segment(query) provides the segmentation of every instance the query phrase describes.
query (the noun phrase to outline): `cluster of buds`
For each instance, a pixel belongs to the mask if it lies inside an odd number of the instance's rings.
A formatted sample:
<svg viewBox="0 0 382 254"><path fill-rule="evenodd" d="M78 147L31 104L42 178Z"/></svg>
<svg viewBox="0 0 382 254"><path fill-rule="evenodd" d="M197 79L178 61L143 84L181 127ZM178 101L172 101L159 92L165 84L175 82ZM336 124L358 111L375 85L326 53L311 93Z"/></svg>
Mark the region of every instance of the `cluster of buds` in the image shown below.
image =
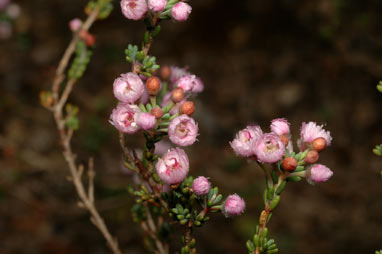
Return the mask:
<svg viewBox="0 0 382 254"><path fill-rule="evenodd" d="M190 13L191 13L192 7L188 4L182 1L176 0L122 0L120 4L123 15L127 18L133 20L139 20L144 18L150 13L154 14L163 19L170 17L177 21L183 21L187 20Z"/></svg>
<svg viewBox="0 0 382 254"><path fill-rule="evenodd" d="M238 156L250 158L264 164L280 164L282 170L290 173L295 172L299 172L298 177L306 177L309 182L323 182L328 180L333 174L331 170L325 166L320 164L315 164L319 158L319 153L331 144L332 138L329 131L325 131L322 126L312 122L302 124L300 132L300 139L296 142L301 153L296 154L293 150L293 146L291 138L289 122L285 119L279 118L272 121L270 127L271 133L263 133L262 129L257 125L248 126L237 133L235 139L230 143L232 148ZM303 170L305 165L308 165L307 170Z"/></svg>

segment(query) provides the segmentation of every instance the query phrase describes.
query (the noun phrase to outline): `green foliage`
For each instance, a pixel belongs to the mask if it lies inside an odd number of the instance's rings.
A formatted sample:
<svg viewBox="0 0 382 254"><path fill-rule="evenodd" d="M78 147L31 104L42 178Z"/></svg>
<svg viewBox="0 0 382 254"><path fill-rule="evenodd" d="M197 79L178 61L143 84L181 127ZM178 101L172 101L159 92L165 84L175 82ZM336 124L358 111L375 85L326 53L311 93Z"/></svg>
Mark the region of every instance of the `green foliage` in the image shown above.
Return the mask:
<svg viewBox="0 0 382 254"><path fill-rule="evenodd" d="M94 1L89 1L89 2L86 7L86 9L87 13L92 12L97 6L99 9L99 10L97 18L100 19L104 19L108 17L113 9L112 1L110 0L96 0L98 1L92 0Z"/></svg>
<svg viewBox="0 0 382 254"><path fill-rule="evenodd" d="M67 104L65 108L66 112L65 125L69 128L75 130L77 130L79 127L79 120L77 116L79 109L78 107L70 104Z"/></svg>
<svg viewBox="0 0 382 254"><path fill-rule="evenodd" d="M69 79L77 79L81 78L83 74L86 69L87 65L89 62L92 55L92 51L88 49L84 42L85 41L79 40L77 43L75 53L75 57L73 61L69 70L68 75Z"/></svg>
<svg viewBox="0 0 382 254"><path fill-rule="evenodd" d="M156 70L160 68L160 67L156 62L156 58L155 56L151 56L145 55L143 47L139 52L138 47L139 46L129 44L127 49L125 49L126 60L131 63L133 64L137 62L140 64L140 73L147 77L150 77Z"/></svg>
<svg viewBox="0 0 382 254"><path fill-rule="evenodd" d="M249 254L251 254L258 248L260 252L260 254L274 254L279 253L279 251L275 242L274 239L268 239L267 237L268 233L268 229L265 227L259 235L259 226L257 226L256 230L256 234L254 235L253 240L248 240L246 244L248 251Z"/></svg>
<svg viewBox="0 0 382 254"><path fill-rule="evenodd" d="M382 254L382 250L377 251L379 250L375 251L375 254Z"/></svg>
<svg viewBox="0 0 382 254"><path fill-rule="evenodd" d="M378 145L375 145L377 146L373 149L373 153L378 156L382 156L382 144Z"/></svg>

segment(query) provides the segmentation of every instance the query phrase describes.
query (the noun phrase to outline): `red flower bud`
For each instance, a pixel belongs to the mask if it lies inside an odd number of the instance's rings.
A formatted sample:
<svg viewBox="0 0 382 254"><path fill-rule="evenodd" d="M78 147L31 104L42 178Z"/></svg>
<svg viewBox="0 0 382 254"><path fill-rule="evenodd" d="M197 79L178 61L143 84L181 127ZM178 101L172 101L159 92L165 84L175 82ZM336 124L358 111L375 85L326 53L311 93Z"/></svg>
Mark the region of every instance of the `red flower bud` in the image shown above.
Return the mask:
<svg viewBox="0 0 382 254"><path fill-rule="evenodd" d="M320 137L315 139L314 139L312 143L312 145L313 149L317 151L318 152L322 151L325 147L326 147L327 143L325 139L326 138Z"/></svg>
<svg viewBox="0 0 382 254"><path fill-rule="evenodd" d="M290 171L294 171L297 167L298 164L296 159L292 157L289 157L285 158L282 162L282 166L285 170Z"/></svg>
<svg viewBox="0 0 382 254"><path fill-rule="evenodd" d="M81 30L79 34L80 38L84 41L87 46L92 46L94 45L96 40L94 35L91 34L85 30Z"/></svg>
<svg viewBox="0 0 382 254"><path fill-rule="evenodd" d="M153 108L152 108L150 112L151 114L155 116L156 119L158 119L162 117L163 115L163 110L161 108L157 107Z"/></svg>
<svg viewBox="0 0 382 254"><path fill-rule="evenodd" d="M158 95L156 94L160 91L160 87L161 87L159 78L153 76L149 78L148 78L146 82L146 88L149 95Z"/></svg>
<svg viewBox="0 0 382 254"><path fill-rule="evenodd" d="M308 152L306 156L305 161L310 164L312 164L318 161L319 157L319 153L315 150L312 150Z"/></svg>
<svg viewBox="0 0 382 254"><path fill-rule="evenodd" d="M191 116L195 111L195 106L194 102L190 101L185 101L187 102L183 103L180 109L180 113L183 114L187 114L185 115Z"/></svg>
<svg viewBox="0 0 382 254"><path fill-rule="evenodd" d="M172 92L172 100L176 103L177 103L183 100L184 96L184 90L182 88L178 87L179 88L175 88Z"/></svg>
<svg viewBox="0 0 382 254"><path fill-rule="evenodd" d="M171 76L171 68L168 66L163 66L162 68L161 66L159 73L162 80L169 80Z"/></svg>

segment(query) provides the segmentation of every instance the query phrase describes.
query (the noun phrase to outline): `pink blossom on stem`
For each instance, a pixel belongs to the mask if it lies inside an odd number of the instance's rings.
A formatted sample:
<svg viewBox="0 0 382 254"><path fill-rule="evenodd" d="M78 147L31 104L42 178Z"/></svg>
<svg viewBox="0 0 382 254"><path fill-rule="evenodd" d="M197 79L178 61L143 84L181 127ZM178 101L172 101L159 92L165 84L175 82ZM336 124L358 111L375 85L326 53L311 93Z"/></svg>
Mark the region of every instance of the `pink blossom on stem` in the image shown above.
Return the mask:
<svg viewBox="0 0 382 254"><path fill-rule="evenodd" d="M223 211L226 215L227 216L239 215L243 213L245 208L245 202L239 195L235 194L231 195L229 195L224 203L224 206Z"/></svg>
<svg viewBox="0 0 382 254"><path fill-rule="evenodd" d="M319 182L326 182L333 174L333 173L329 168L324 165L320 164L315 164L315 165L311 167L310 172L308 170L308 174L309 176L308 181L312 183L314 182L318 183Z"/></svg>
<svg viewBox="0 0 382 254"><path fill-rule="evenodd" d="M207 178L203 176L198 176L193 182L193 183L192 187L195 194L200 195L204 195L208 193L211 187L211 185Z"/></svg>
<svg viewBox="0 0 382 254"><path fill-rule="evenodd" d="M286 119L282 118L278 118L273 120L272 119L271 126L271 131L280 136L283 135L289 134L290 132L290 124Z"/></svg>
<svg viewBox="0 0 382 254"><path fill-rule="evenodd" d="M263 163L274 163L282 159L283 156L285 152L285 146L277 135L273 133L267 133L258 139L255 145L254 150L258 160L259 161Z"/></svg>
<svg viewBox="0 0 382 254"><path fill-rule="evenodd" d="M113 109L109 122L116 128L122 132L125 133L132 134L139 130L139 128L136 122L138 114L141 112L138 106L121 103L114 109Z"/></svg>
<svg viewBox="0 0 382 254"><path fill-rule="evenodd" d="M173 119L170 123L168 127L168 131L169 139L175 144L181 146L188 146L193 144L196 140L196 138L198 134L198 127L193 118L190 117L184 114Z"/></svg>
<svg viewBox="0 0 382 254"><path fill-rule="evenodd" d="M122 0L120 3L122 12L125 17L129 19L136 20L142 19L146 15L148 8L146 1L147 0Z"/></svg>
<svg viewBox="0 0 382 254"><path fill-rule="evenodd" d="M171 14L174 19L178 21L183 21L187 20L190 13L191 13L192 7L186 3L184 2L178 2L178 3L174 5L171 11Z"/></svg>
<svg viewBox="0 0 382 254"><path fill-rule="evenodd" d="M261 129L258 125L251 125L253 126L249 126L242 130L237 133L235 138L230 144L234 151L235 151L236 155L244 157L249 157L255 155L254 149L257 139L263 135L263 133Z"/></svg>
<svg viewBox="0 0 382 254"><path fill-rule="evenodd" d="M326 146L328 146L331 144L332 138L329 131L325 131L323 128L323 125L318 125L314 122L304 123L306 122L303 122L301 128L300 134L301 138L298 141L298 145L301 151L306 149L304 143L310 143L312 142L317 138L323 137L326 141Z"/></svg>
<svg viewBox="0 0 382 254"><path fill-rule="evenodd" d="M183 181L187 175L189 171L189 160L187 155L183 149L177 147L170 150L161 158L159 158L156 167L157 173L159 177L164 183L169 184L175 184L179 183Z"/></svg>
<svg viewBox="0 0 382 254"><path fill-rule="evenodd" d="M204 85L200 78L198 77L196 77L195 82L195 84L193 88L192 92L197 93L199 93L203 91L204 89Z"/></svg>
<svg viewBox="0 0 382 254"><path fill-rule="evenodd" d="M177 83L177 87L181 87L184 91L185 92L194 92L195 87L195 85L196 87L198 82L198 86L200 86L200 81L201 80L197 81L197 77L194 75L185 75L179 79ZM196 88L199 89L201 88L199 87L198 87Z"/></svg>
<svg viewBox="0 0 382 254"><path fill-rule="evenodd" d="M141 79L134 73L130 72L125 74L121 74L121 76L114 80L113 87L113 91L116 98L122 102L127 103L133 103L141 97L144 92L144 85Z"/></svg>
<svg viewBox="0 0 382 254"><path fill-rule="evenodd" d="M150 0L148 1L149 9L155 12L158 12L163 11L166 6L167 2L167 0Z"/></svg>
<svg viewBox="0 0 382 254"><path fill-rule="evenodd" d="M78 18L74 18L76 19L72 19L69 23L69 26L71 31L74 32L78 31L81 27L82 25L82 21Z"/></svg>
<svg viewBox="0 0 382 254"><path fill-rule="evenodd" d="M154 153L160 156L161 156L167 152L167 151L171 149L171 143L166 141L167 140L162 140L158 142L155 145L155 149Z"/></svg>
<svg viewBox="0 0 382 254"><path fill-rule="evenodd" d="M136 122L138 126L144 130L149 130L155 127L156 123L156 119L155 116L149 113L147 113L143 112L143 113L138 114Z"/></svg>
<svg viewBox="0 0 382 254"><path fill-rule="evenodd" d="M187 68L182 68L174 66L172 66L170 67L171 71L170 82L174 84L177 83L178 80L185 75L190 75L190 73L185 69Z"/></svg>

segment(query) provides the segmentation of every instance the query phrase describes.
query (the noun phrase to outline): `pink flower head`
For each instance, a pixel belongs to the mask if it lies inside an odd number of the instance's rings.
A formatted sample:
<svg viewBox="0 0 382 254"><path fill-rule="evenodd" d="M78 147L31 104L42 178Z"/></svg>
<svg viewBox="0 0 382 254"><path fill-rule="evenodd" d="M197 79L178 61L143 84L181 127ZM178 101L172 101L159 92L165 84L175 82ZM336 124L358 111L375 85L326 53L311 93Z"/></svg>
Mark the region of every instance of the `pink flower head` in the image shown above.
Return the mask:
<svg viewBox="0 0 382 254"><path fill-rule="evenodd" d="M290 126L289 128L290 123L285 119L283 118L280 118L272 120L271 125L271 131L276 134L280 136L282 135L286 135L290 133Z"/></svg>
<svg viewBox="0 0 382 254"><path fill-rule="evenodd" d="M200 78L196 77L195 82L195 84L193 88L192 92L197 93L199 93L203 91L204 89L204 85Z"/></svg>
<svg viewBox="0 0 382 254"><path fill-rule="evenodd" d="M81 27L82 25L82 21L78 18L74 18L76 19L72 19L69 23L69 26L71 31L74 32L78 31Z"/></svg>
<svg viewBox="0 0 382 254"><path fill-rule="evenodd" d="M249 157L255 155L254 151L254 147L256 143L257 139L263 135L263 133L261 129L258 125L252 125L254 126L249 126L242 130L237 133L235 138L230 144L234 151L235 151L236 155L244 157Z"/></svg>
<svg viewBox="0 0 382 254"><path fill-rule="evenodd" d="M204 195L208 193L211 187L211 185L207 178L203 176L198 176L193 182L193 183L192 187L195 194L200 195Z"/></svg>
<svg viewBox="0 0 382 254"><path fill-rule="evenodd" d="M13 19L15 19L20 16L21 11L20 6L17 4L10 4L7 8L6 13L7 11L8 16Z"/></svg>
<svg viewBox="0 0 382 254"><path fill-rule="evenodd" d="M274 163L282 159L283 156L285 152L285 146L277 135L273 133L266 133L258 139L255 145L254 150L258 160L259 161L263 163Z"/></svg>
<svg viewBox="0 0 382 254"><path fill-rule="evenodd" d="M125 17L129 19L136 20L142 19L145 15L147 13L148 7L146 1L147 0L122 0L120 3L122 12Z"/></svg>
<svg viewBox="0 0 382 254"><path fill-rule="evenodd" d="M149 130L155 127L156 124L156 120L155 116L149 113L143 113L145 112L138 114L136 122L138 126L144 130Z"/></svg>
<svg viewBox="0 0 382 254"><path fill-rule="evenodd" d="M325 139L326 141L326 146L328 146L331 144L332 138L329 131L325 131L323 128L323 125L318 125L314 122L310 122L306 124L307 123L303 122L301 127L300 134L301 138L298 141L299 148L302 150L306 149L305 148L303 144L305 143L309 143L316 139L317 138L321 137Z"/></svg>
<svg viewBox="0 0 382 254"><path fill-rule="evenodd" d="M4 9L9 3L11 1L7 0L0 0L0 10Z"/></svg>
<svg viewBox="0 0 382 254"><path fill-rule="evenodd" d="M139 130L139 128L136 122L138 114L141 112L138 106L121 103L114 109L113 109L109 122L116 128L122 132L125 133L132 134Z"/></svg>
<svg viewBox="0 0 382 254"><path fill-rule="evenodd" d="M171 14L174 19L178 21L183 21L187 20L190 13L191 13L192 7L186 3L184 2L178 2L178 3L174 5L171 11Z"/></svg>
<svg viewBox="0 0 382 254"><path fill-rule="evenodd" d="M245 208L245 202L239 195L235 194L231 195L229 195L224 203L224 208L223 210L227 217L228 216L238 215L242 214Z"/></svg>
<svg viewBox="0 0 382 254"><path fill-rule="evenodd" d="M187 72L186 68L182 68L174 66L172 66L170 67L171 71L171 74L170 79L171 83L176 84L179 79L185 75L189 75L191 73Z"/></svg>
<svg viewBox="0 0 382 254"><path fill-rule="evenodd" d="M200 78L198 82L196 75L185 75L179 79L177 83L177 87L181 87L184 91L185 92L194 92L195 86L199 86L199 87L196 88L200 90L200 80Z"/></svg>
<svg viewBox="0 0 382 254"><path fill-rule="evenodd" d="M171 143L166 141L167 140L162 140L158 142L155 145L155 149L154 153L160 156L161 156L166 153L170 148L171 150L172 145Z"/></svg>
<svg viewBox="0 0 382 254"><path fill-rule="evenodd" d="M314 164L310 170L310 176L308 179L308 181L312 183L314 182L318 183L319 182L326 182L333 174L333 173L329 168L324 165L320 164Z"/></svg>
<svg viewBox="0 0 382 254"><path fill-rule="evenodd" d="M167 2L167 0L150 0L148 1L149 9L155 12L159 12L164 10L166 6Z"/></svg>
<svg viewBox="0 0 382 254"><path fill-rule="evenodd" d="M168 131L169 139L175 144L181 146L188 146L193 144L196 140L196 138L198 134L198 127L193 118L190 117L184 114L173 119L170 123L168 127Z"/></svg>
<svg viewBox="0 0 382 254"><path fill-rule="evenodd" d="M121 74L121 76L114 80L113 87L113 91L116 98L122 102L127 103L133 103L141 97L144 92L144 85L142 81L139 77L139 76L131 72L125 74Z"/></svg>
<svg viewBox="0 0 382 254"><path fill-rule="evenodd" d="M156 167L157 173L159 177L164 183L169 184L175 184L179 183L183 181L187 175L189 171L189 160L187 155L183 149L177 147L170 150L161 158L159 158Z"/></svg>

